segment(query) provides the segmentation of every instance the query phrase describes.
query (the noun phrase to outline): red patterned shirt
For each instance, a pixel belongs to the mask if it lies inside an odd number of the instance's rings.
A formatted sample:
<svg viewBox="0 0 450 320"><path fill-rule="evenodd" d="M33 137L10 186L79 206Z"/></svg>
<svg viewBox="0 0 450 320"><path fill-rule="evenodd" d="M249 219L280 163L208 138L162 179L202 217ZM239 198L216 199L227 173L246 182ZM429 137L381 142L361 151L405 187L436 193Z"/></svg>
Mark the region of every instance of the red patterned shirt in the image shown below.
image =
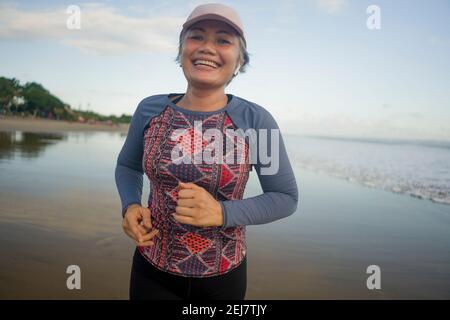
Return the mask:
<svg viewBox="0 0 450 320"><path fill-rule="evenodd" d="M246 255L246 225L265 223L285 217L295 211L298 199L296 183L282 140L278 148L280 155L279 171L275 174L266 176L261 174L259 157L255 167L265 194L247 199L242 199L252 165L249 161L249 141L244 139L235 139L230 133L237 129L258 128L278 128L274 121L262 107L252 104L246 109L246 100L230 95L228 104L220 110L209 112L192 111L179 107L170 99L171 95L160 95L148 98L141 103L133 117L127 138L119 156L116 171L116 182L121 196L123 213L130 203L140 203L142 188L142 172L146 174L150 181L150 193L148 201L152 224L160 232L153 238L155 246L139 247L140 252L153 265L163 271L187 277L206 277L224 274L236 268L243 260ZM177 205L179 181L195 183L208 191L222 206L225 224L221 227L198 227L176 221L172 215ZM174 148L182 146L183 157L188 157L192 160L204 154L212 140L204 137L207 129L219 132L223 153L219 155L223 159L212 163L191 161L177 162L172 161ZM234 159L233 163L228 160L231 152Z"/></svg>

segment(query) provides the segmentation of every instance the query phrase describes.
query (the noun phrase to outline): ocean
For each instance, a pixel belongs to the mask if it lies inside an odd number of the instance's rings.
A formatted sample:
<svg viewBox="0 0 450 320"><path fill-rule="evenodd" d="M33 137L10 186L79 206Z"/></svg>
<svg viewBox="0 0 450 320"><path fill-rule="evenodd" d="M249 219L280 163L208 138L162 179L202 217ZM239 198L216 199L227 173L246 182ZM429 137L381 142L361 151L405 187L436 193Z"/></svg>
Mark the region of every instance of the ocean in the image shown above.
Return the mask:
<svg viewBox="0 0 450 320"><path fill-rule="evenodd" d="M291 161L295 165L311 171L320 172L366 186L408 195L422 199L429 200L439 203L450 204L450 141L435 141L371 139L342 138L310 136L292 136L286 135L285 140Z"/></svg>

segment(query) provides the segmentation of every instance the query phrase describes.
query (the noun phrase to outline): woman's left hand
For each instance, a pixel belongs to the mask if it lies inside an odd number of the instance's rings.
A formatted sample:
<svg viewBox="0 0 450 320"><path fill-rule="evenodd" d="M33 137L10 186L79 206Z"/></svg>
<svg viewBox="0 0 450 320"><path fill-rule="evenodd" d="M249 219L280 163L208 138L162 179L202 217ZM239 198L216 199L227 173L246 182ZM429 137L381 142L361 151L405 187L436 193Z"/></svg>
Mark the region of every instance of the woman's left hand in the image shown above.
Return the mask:
<svg viewBox="0 0 450 320"><path fill-rule="evenodd" d="M174 218L181 223L200 227L223 226L223 217L222 208L219 202L205 189L193 183L187 183L179 182L180 189L178 192L178 199L176 209L176 213L173 213Z"/></svg>

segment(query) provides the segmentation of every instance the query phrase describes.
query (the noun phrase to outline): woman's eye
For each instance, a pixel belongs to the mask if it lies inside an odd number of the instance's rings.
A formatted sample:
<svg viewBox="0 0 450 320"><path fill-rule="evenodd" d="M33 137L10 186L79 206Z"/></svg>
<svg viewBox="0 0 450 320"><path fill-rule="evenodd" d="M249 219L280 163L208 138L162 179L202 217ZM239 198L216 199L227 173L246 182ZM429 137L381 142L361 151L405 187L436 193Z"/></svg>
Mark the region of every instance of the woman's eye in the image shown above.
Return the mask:
<svg viewBox="0 0 450 320"><path fill-rule="evenodd" d="M200 35L193 35L195 36L190 36L190 39L198 40L202 40L204 38ZM231 42L225 39L221 39L217 40L219 42L217 43L224 44L230 44Z"/></svg>

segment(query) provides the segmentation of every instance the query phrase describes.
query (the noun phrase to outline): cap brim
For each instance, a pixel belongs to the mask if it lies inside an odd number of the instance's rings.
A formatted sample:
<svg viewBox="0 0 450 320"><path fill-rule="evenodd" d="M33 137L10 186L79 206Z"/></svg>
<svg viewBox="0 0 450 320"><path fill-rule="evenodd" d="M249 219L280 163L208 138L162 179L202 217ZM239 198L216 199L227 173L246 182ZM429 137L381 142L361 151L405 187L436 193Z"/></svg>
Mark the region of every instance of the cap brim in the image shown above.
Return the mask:
<svg viewBox="0 0 450 320"><path fill-rule="evenodd" d="M214 14L206 14L197 17L188 21L183 24L183 29L187 29L188 28L194 24L200 21L210 19L214 20L218 20L226 23L232 27L244 40L245 42L245 38L242 30L238 26L228 19L222 16Z"/></svg>

